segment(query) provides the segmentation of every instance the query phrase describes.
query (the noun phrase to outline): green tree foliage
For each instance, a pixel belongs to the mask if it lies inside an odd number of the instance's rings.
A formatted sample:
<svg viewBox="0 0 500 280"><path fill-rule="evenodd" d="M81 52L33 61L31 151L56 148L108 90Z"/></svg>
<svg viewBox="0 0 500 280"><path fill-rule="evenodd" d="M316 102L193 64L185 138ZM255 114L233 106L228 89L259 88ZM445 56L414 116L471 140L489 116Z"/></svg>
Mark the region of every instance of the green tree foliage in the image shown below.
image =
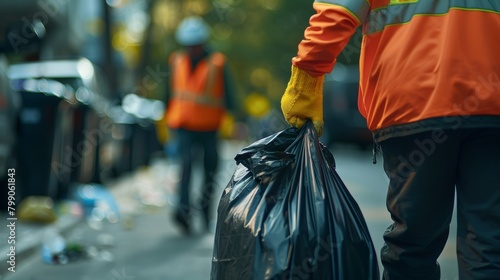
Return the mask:
<svg viewBox="0 0 500 280"><path fill-rule="evenodd" d="M156 0L151 7L152 24L150 29L151 35L147 37L152 45L147 52L142 52L147 56L146 60L148 65L154 65L160 62L166 62L169 53L178 47L173 38L176 25L183 17L194 14L203 16L213 28L213 34L212 43L215 48L227 54L231 62L236 82L241 96L254 92L267 96L273 105L277 105L288 81L290 73L291 59L297 53L297 45L303 37L304 30L307 26L310 16L314 14L312 6L313 1L257 0L248 1L242 0ZM337 59L343 63L358 63L361 36L357 34L353 38L343 54ZM156 89L155 96L161 96L161 89Z"/></svg>

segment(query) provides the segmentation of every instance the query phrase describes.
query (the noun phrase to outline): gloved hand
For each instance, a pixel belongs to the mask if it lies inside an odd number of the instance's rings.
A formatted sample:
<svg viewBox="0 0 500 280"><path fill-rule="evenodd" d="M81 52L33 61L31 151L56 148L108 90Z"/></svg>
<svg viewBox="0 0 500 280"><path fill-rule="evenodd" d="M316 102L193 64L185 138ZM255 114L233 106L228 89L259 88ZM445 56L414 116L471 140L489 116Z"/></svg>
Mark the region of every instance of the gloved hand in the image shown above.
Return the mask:
<svg viewBox="0 0 500 280"><path fill-rule="evenodd" d="M230 139L234 138L235 134L235 119L233 115L229 112L226 112L224 115L220 125L219 130L220 136L224 139Z"/></svg>
<svg viewBox="0 0 500 280"><path fill-rule="evenodd" d="M303 126L308 119L312 121L318 136L322 136L324 123L323 120L323 87L324 75L316 77L311 76L305 71L297 67L292 65L292 71L290 80L281 100L281 108L287 122L292 126L299 128Z"/></svg>

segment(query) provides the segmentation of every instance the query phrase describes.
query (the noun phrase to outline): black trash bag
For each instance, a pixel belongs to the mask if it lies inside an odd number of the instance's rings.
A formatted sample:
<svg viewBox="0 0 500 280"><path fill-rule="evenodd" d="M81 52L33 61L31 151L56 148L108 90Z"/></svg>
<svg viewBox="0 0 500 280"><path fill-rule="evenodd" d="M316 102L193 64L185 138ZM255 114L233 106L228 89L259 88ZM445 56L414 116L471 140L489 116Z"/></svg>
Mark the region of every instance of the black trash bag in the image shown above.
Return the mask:
<svg viewBox="0 0 500 280"><path fill-rule="evenodd" d="M366 223L358 205L336 172L333 156L324 145L320 143L312 125L309 121L302 129L289 128L258 141L243 149L235 158L238 165L219 202L211 275L211 280L252 280L275 279L285 280L306 279L329 280L351 280L380 279L376 253Z"/></svg>

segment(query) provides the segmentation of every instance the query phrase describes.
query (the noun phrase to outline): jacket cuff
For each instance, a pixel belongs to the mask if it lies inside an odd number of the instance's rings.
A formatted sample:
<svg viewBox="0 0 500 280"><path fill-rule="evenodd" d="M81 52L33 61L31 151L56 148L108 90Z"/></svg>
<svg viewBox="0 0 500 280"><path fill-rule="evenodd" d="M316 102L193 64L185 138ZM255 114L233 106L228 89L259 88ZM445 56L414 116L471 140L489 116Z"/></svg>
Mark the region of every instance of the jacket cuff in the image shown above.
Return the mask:
<svg viewBox="0 0 500 280"><path fill-rule="evenodd" d="M298 91L306 94L310 93L311 94L322 94L323 90L323 86L325 74L317 77L312 76L302 69L296 66L292 65L291 72L291 77L288 86L290 88L294 88Z"/></svg>

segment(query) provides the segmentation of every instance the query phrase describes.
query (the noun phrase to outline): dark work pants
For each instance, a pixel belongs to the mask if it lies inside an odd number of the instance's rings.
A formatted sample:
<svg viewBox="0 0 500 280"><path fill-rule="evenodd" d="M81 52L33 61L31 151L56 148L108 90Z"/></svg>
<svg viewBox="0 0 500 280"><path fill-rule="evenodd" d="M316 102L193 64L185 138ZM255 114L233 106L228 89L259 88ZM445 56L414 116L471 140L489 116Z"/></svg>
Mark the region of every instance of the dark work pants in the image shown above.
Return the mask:
<svg viewBox="0 0 500 280"><path fill-rule="evenodd" d="M203 132L191 131L180 129L175 132L176 134L179 146L179 154L181 161L182 173L179 188L180 201L178 209L184 215L189 216L191 211L191 207L195 207L202 211L206 220L208 218L212 195L214 188L214 178L218 163L218 138L217 131ZM190 205L190 191L192 164L202 158L203 162L204 176L202 190L202 196L200 200L197 204Z"/></svg>
<svg viewBox="0 0 500 280"><path fill-rule="evenodd" d="M429 280L440 279L440 271L437 260L444 247L448 237L455 195L457 195L457 255L459 267L459 280L473 280L500 279L500 128L479 128L477 129L438 130L402 137L395 137L380 143L384 159L384 168L390 180L387 197L387 207L394 222L384 233L385 243L381 251L381 259L384 266L384 279L408 279Z"/></svg>

